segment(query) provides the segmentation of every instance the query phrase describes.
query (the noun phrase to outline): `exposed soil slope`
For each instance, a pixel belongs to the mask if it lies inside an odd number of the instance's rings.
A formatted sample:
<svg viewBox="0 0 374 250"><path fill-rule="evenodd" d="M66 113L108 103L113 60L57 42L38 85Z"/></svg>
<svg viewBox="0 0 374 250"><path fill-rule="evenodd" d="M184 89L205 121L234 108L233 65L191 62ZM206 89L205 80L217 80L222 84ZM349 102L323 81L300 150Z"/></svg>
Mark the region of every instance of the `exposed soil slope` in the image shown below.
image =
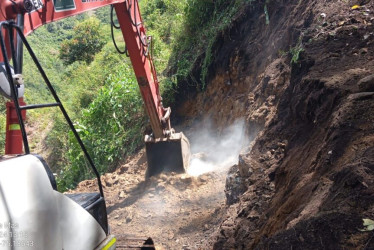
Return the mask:
<svg viewBox="0 0 374 250"><path fill-rule="evenodd" d="M267 6L270 22L267 26L264 10L264 1L253 3L240 13L230 28L218 36L214 50L215 60L210 69L210 79L206 92L197 95L195 101L186 101L178 111L193 119L207 113L220 128L226 126L238 117L246 117L248 133L257 136L252 148L239 157L238 165L230 170L242 181L228 183L228 189L237 189L244 184L247 189L239 198L239 202L231 205L227 218L220 226L220 230L205 247L219 249L343 249L374 249L373 232L362 232L362 218L374 219L374 42L374 3L370 1L302 1L294 2L277 0L268 2Z"/></svg>

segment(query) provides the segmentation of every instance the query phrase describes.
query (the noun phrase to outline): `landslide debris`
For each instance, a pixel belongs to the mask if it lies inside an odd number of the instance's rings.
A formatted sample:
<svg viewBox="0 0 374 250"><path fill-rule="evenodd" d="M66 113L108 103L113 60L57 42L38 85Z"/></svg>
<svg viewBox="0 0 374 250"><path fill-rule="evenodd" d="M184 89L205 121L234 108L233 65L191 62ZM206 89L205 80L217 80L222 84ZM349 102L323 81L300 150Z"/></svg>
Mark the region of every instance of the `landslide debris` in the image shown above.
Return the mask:
<svg viewBox="0 0 374 250"><path fill-rule="evenodd" d="M142 150L114 172L106 174L102 177L110 227L113 234L119 239L117 246L125 246L128 239L137 238L146 239L151 236L157 249L199 249L206 240L217 230L225 212L225 202L224 189L226 176L225 171L206 173L196 177L186 174L164 173L146 180L146 161L145 151ZM96 180L88 180L80 183L73 192L94 192L97 187Z"/></svg>
<svg viewBox="0 0 374 250"><path fill-rule="evenodd" d="M178 110L192 120L198 118L203 114L212 118L218 128L223 128L238 118L245 118L248 134L256 137L252 147L240 155L238 163L229 170L236 181L228 181L225 189L234 191L229 194L227 214L218 231L204 245L203 249L374 249L373 231L362 231L364 218L374 219L374 113L374 1L302 1L294 2L278 0L251 2L236 18L230 27L218 36L213 50L214 59L210 67L209 79L206 91L196 95L196 100L184 102ZM265 3L268 13L264 13ZM265 21L269 16L269 24Z"/></svg>

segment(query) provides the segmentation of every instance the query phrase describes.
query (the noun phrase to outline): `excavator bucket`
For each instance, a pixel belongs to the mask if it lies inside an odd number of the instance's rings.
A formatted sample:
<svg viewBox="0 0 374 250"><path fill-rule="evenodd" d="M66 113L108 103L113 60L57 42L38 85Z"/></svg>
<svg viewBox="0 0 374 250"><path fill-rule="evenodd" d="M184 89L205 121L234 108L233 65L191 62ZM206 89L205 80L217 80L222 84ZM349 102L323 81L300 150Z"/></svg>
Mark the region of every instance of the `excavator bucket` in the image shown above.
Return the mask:
<svg viewBox="0 0 374 250"><path fill-rule="evenodd" d="M185 172L189 164L190 158L190 146L189 141L185 135L181 132L179 133L174 133L171 137L163 139L151 140L146 140L146 151L148 166L147 173L147 177L153 176L158 174L162 172L174 172L181 173Z"/></svg>

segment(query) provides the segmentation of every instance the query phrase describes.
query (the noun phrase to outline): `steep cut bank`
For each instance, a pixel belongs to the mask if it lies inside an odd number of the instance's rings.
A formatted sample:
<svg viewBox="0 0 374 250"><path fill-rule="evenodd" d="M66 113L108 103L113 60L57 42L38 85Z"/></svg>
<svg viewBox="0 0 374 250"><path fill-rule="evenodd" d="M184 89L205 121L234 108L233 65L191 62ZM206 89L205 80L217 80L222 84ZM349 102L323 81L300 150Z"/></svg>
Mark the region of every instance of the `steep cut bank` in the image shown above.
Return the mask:
<svg viewBox="0 0 374 250"><path fill-rule="evenodd" d="M373 231L362 231L364 218L374 219L374 32L374 3L370 1L327 1L323 0L290 2L290 1L253 1L238 14L230 27L217 36L213 49L213 63L209 66L208 83L205 92L197 94L192 92L196 99L187 100L179 107L178 112L192 121L210 117L218 128L224 128L238 118L246 118L247 132L256 138L249 149L239 156L238 164L229 170L235 181L226 182L226 190L231 192L227 201L230 207L225 218L216 234L205 244L205 248L226 249L343 249L374 249ZM199 75L199 65L196 65L194 74Z"/></svg>

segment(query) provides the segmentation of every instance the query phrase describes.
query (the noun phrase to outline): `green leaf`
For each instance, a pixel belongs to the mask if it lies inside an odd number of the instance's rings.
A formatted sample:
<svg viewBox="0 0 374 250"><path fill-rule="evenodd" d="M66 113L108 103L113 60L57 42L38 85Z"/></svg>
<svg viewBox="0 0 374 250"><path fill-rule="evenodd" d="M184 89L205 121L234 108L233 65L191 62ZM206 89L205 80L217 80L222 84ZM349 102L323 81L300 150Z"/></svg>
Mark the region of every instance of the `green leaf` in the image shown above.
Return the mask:
<svg viewBox="0 0 374 250"><path fill-rule="evenodd" d="M374 221L370 219L366 219L368 218L364 219L363 220L363 226L366 228L362 229L358 229L363 232L369 231L373 231L374 229Z"/></svg>

